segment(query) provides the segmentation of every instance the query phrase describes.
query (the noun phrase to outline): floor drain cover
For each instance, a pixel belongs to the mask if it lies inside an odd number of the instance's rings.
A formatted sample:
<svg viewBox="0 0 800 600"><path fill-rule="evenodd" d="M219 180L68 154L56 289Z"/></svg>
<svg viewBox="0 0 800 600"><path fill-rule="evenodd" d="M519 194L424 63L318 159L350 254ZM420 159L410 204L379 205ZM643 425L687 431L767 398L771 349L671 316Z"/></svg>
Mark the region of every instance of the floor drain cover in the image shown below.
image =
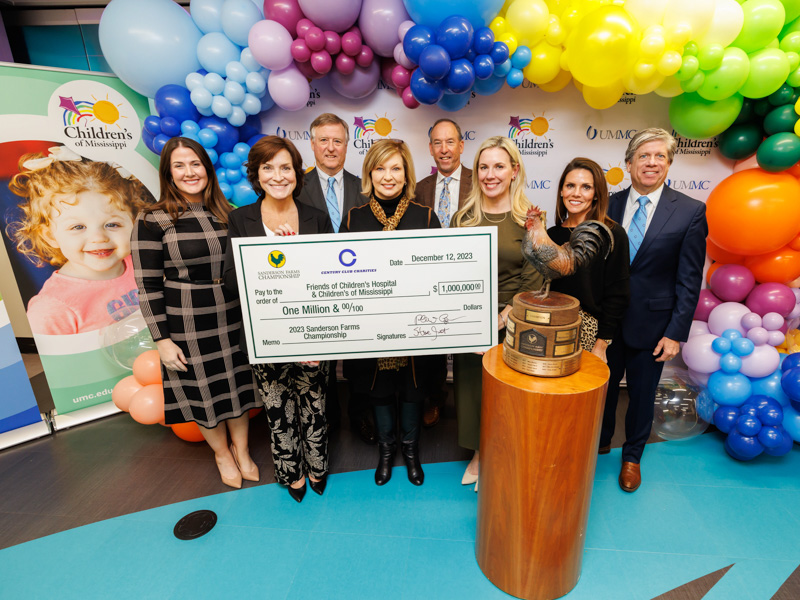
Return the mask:
<svg viewBox="0 0 800 600"><path fill-rule="evenodd" d="M207 510L200 510L188 514L180 519L176 524L174 528L174 536L181 540L190 540L198 538L209 532L215 525L217 521L217 515L213 511Z"/></svg>

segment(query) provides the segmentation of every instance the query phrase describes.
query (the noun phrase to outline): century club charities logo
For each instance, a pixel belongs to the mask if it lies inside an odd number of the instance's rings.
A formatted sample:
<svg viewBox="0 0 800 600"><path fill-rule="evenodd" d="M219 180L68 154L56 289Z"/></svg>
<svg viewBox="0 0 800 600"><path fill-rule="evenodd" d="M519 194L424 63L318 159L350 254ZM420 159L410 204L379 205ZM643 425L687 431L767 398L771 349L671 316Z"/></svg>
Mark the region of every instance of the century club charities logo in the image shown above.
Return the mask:
<svg viewBox="0 0 800 600"><path fill-rule="evenodd" d="M104 157L107 161L109 150L118 151L134 150L138 144L142 133L137 113L127 99L114 89L98 82L83 80L76 80L60 86L52 95L48 105L48 115L51 120L57 121L63 142L70 148L79 149L81 154L90 158Z"/></svg>
<svg viewBox="0 0 800 600"><path fill-rule="evenodd" d="M380 139L385 138L395 131L393 123L394 119L390 119L387 115L381 116L375 115L375 118L359 116L354 117L354 127L353 146L361 154L365 154L369 149L376 139Z"/></svg>
<svg viewBox="0 0 800 600"><path fill-rule="evenodd" d="M278 250L274 250L269 253L268 258L268 262L270 266L277 269L281 268L285 265L286 261L286 256L282 251Z"/></svg>
<svg viewBox="0 0 800 600"><path fill-rule="evenodd" d="M517 146L521 154L525 156L546 156L550 150L554 148L554 143L548 134L552 131L551 123L552 119L548 119L543 114L539 116L532 114L532 118L516 116L510 116L508 136Z"/></svg>

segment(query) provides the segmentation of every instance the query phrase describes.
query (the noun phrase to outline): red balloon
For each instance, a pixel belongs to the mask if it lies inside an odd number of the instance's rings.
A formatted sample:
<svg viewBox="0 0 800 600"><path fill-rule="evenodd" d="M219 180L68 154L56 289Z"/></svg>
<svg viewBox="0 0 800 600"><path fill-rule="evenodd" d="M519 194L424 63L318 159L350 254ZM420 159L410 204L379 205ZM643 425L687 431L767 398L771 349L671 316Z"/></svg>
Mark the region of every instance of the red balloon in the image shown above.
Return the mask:
<svg viewBox="0 0 800 600"><path fill-rule="evenodd" d="M193 442L201 442L205 440L198 426L195 422L184 423L174 424L170 426L175 435L184 441Z"/></svg>
<svg viewBox="0 0 800 600"><path fill-rule="evenodd" d="M157 350L153 349L144 352L135 359L133 366L133 375L142 386L157 384L161 385L162 381L161 372L161 363L159 354Z"/></svg>
<svg viewBox="0 0 800 600"><path fill-rule="evenodd" d="M148 425L156 424L164 420L165 416L164 411L164 397L163 386L160 384L153 384L145 386L133 395L130 402L129 411L133 419L140 423Z"/></svg>
<svg viewBox="0 0 800 600"><path fill-rule="evenodd" d="M751 270L757 281L762 282L775 282L784 283L792 281L800 276L800 253L788 246L776 251L758 256L748 257L745 261L745 266Z"/></svg>
<svg viewBox="0 0 800 600"><path fill-rule="evenodd" d="M134 394L139 391L143 387L132 374L120 380L114 387L112 391L112 401L121 411L128 412L131 400Z"/></svg>

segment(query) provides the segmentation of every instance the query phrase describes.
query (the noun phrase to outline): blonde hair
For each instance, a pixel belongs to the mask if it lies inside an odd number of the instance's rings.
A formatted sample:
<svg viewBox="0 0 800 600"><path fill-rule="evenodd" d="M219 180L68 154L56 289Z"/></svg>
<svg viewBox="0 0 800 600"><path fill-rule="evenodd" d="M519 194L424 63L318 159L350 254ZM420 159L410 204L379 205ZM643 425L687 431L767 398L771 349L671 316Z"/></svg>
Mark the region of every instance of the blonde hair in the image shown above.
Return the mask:
<svg viewBox="0 0 800 600"><path fill-rule="evenodd" d="M10 239L15 240L17 252L27 256L36 266L42 266L46 263L58 267L62 266L68 261L58 248L54 248L47 239L54 210L60 213L58 203L76 205L78 194L88 191L100 193L108 197L111 205L128 213L133 221L143 208L154 200L147 188L134 176L124 177L109 163L87 160L55 160L45 167L31 171L22 166L27 160L41 158L43 154L26 154L21 157L19 163L20 172L12 178L9 188L13 193L25 199L19 206L23 214L20 220L9 224L7 230ZM65 196L74 196L74 201L68 201Z"/></svg>
<svg viewBox="0 0 800 600"><path fill-rule="evenodd" d="M362 168L362 194L368 198L372 196L374 189L371 176L372 171L395 154L400 154L405 172L405 196L411 200L415 199L416 179L412 156L408 147L402 140L388 139L381 139L372 144L365 157Z"/></svg>
<svg viewBox="0 0 800 600"><path fill-rule="evenodd" d="M483 151L492 148L500 148L508 154L512 168L519 167L517 175L510 183L509 193L511 198L511 215L514 222L521 226L525 225L527 212L531 205L524 193L524 183L526 179L526 174L519 150L514 142L505 136L493 136L483 142L476 153L473 168L472 187L464 203L463 207L456 212L453 218L454 227L467 227L478 226L483 220L484 215L483 208L484 194L480 187L478 178L480 158Z"/></svg>
<svg viewBox="0 0 800 600"><path fill-rule="evenodd" d="M661 141L666 145L668 162L672 164L677 146L677 140L667 131L661 128L648 128L639 131L632 137L626 150L625 157L625 162L628 163L632 162L634 155L642 145L654 141Z"/></svg>

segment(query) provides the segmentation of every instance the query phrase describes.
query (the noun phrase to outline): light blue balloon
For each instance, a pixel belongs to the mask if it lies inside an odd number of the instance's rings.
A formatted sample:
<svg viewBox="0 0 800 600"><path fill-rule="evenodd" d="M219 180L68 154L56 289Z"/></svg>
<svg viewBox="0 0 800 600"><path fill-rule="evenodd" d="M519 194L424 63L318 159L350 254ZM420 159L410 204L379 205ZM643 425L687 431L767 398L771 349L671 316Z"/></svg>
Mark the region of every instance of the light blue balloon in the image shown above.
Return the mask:
<svg viewBox="0 0 800 600"><path fill-rule="evenodd" d="M445 93L442 98L437 104L437 106L446 111L451 112L456 112L464 108L471 98L471 90L463 93L455 94Z"/></svg>
<svg viewBox="0 0 800 600"><path fill-rule="evenodd" d="M225 198L229 201L233 198L233 188L226 182L219 181L219 186Z"/></svg>
<svg viewBox="0 0 800 600"><path fill-rule="evenodd" d="M764 395L775 399L783 406L789 405L789 397L783 391L781 383L781 377L782 373L779 367L773 374L766 377L753 379L751 380L752 386L752 391L753 395Z"/></svg>
<svg viewBox="0 0 800 600"><path fill-rule="evenodd" d="M203 36L197 44L197 57L202 67L210 73L212 72L221 75L225 75L225 69L228 63L233 61L237 61L240 56L241 50L237 45L232 42L221 32L212 32Z"/></svg>
<svg viewBox="0 0 800 600"><path fill-rule="evenodd" d="M233 105L239 105L244 100L246 92L243 86L237 82L228 80L225 84L223 92L224 97Z"/></svg>
<svg viewBox="0 0 800 600"><path fill-rule="evenodd" d="M243 180L233 186L233 203L239 207L254 203L258 198L247 180Z"/></svg>
<svg viewBox="0 0 800 600"><path fill-rule="evenodd" d="M207 128L202 128L197 134L200 141L203 146L208 149L213 148L217 145L218 141L218 137L216 133L212 130Z"/></svg>
<svg viewBox="0 0 800 600"><path fill-rule="evenodd" d="M527 46L521 45L517 49L511 58L512 66L517 69L524 69L530 62L532 58L532 52Z"/></svg>
<svg viewBox="0 0 800 600"><path fill-rule="evenodd" d="M259 97L262 92L266 90L266 80L260 73L252 72L247 74L244 82L248 92Z"/></svg>
<svg viewBox="0 0 800 600"><path fill-rule="evenodd" d="M505 85L505 77L494 75L484 80L476 79L473 89L478 95L488 96L496 93Z"/></svg>
<svg viewBox="0 0 800 600"><path fill-rule="evenodd" d="M216 151L212 148L205 148L206 152L207 153L212 164L212 165L216 163L218 160L218 155Z"/></svg>
<svg viewBox="0 0 800 600"><path fill-rule="evenodd" d="M202 34L185 10L171 0L112 0L102 13L99 28L99 40L104 57L115 74L132 89L145 96L154 98L157 90L168 84L184 85L187 73L199 70L200 66L195 50Z"/></svg>
<svg viewBox="0 0 800 600"><path fill-rule="evenodd" d="M727 329L723 331L722 337L723 337L732 341L743 337L742 333L736 329Z"/></svg>
<svg viewBox="0 0 800 600"><path fill-rule="evenodd" d="M241 164L242 159L232 152L223 152L220 157L220 164L225 168L229 170L238 169Z"/></svg>
<svg viewBox="0 0 800 600"><path fill-rule="evenodd" d="M521 70L517 68L512 68L506 76L506 80L510 88L514 88L519 87L522 83L524 78L523 74Z"/></svg>
<svg viewBox="0 0 800 600"><path fill-rule="evenodd" d="M230 169L226 170L226 179L229 183L234 184L242 179L242 174L239 168L234 169Z"/></svg>
<svg viewBox="0 0 800 600"><path fill-rule="evenodd" d="M222 76L216 73L208 73L204 78L204 87L210 92L214 95L218 95L222 93L224 89L225 81Z"/></svg>
<svg viewBox="0 0 800 600"><path fill-rule="evenodd" d="M717 404L727 406L741 406L751 395L752 388L750 379L740 373L730 374L723 373L722 371L717 371L710 375L708 383L708 389L711 394L713 399Z"/></svg>
<svg viewBox="0 0 800 600"><path fill-rule="evenodd" d="M240 127L244 125L247 118L247 115L241 107L242 106L233 106L231 114L227 118L229 123L235 127Z"/></svg>
<svg viewBox="0 0 800 600"><path fill-rule="evenodd" d="M240 46L247 46L248 42L248 35L252 26L263 18L263 13L259 11L251 0L226 0L223 5L222 9L221 22L222 30L229 39Z"/></svg>
<svg viewBox="0 0 800 600"><path fill-rule="evenodd" d="M261 100L254 95L249 93L245 95L243 102L242 100L241 106L242 110L248 115L255 115L261 113Z"/></svg>
<svg viewBox="0 0 800 600"><path fill-rule="evenodd" d="M226 76L227 80L236 82L243 85L249 72L240 61L231 61L226 66Z"/></svg>
<svg viewBox="0 0 800 600"><path fill-rule="evenodd" d="M259 13L262 19L265 16L263 11L263 7L264 3L263 0L251 0L253 3L258 9Z"/></svg>
<svg viewBox="0 0 800 600"><path fill-rule="evenodd" d="M472 0L468 2L461 0L403 0L404 7L414 22L436 29L441 22L450 15L459 15L469 20L472 25L476 29L487 25L499 12L504 4L504 0Z"/></svg>
<svg viewBox="0 0 800 600"><path fill-rule="evenodd" d="M251 72L255 72L259 71L262 67L253 57L251 50L247 47L242 50L239 61L247 70Z"/></svg>
<svg viewBox="0 0 800 600"><path fill-rule="evenodd" d="M206 109L211 107L213 99L212 93L204 87L198 87L191 91L190 98L193 104L199 109L203 108Z"/></svg>
<svg viewBox="0 0 800 600"><path fill-rule="evenodd" d="M200 73L196 72L192 72L187 75L185 79L185 87L191 91L198 87L203 87L204 77Z"/></svg>
<svg viewBox="0 0 800 600"><path fill-rule="evenodd" d="M238 158L241 163L245 162L248 158L251 148L248 144L243 142L238 142L234 147L232 153Z"/></svg>
<svg viewBox="0 0 800 600"><path fill-rule="evenodd" d="M199 139L195 133L190 133L182 136L188 139L190 139L196 142L200 143Z"/></svg>
<svg viewBox="0 0 800 600"><path fill-rule="evenodd" d="M247 177L247 165L243 164L240 168L240 169L242 173L243 177Z"/></svg>
<svg viewBox="0 0 800 600"><path fill-rule="evenodd" d="M222 7L225 0L191 0L190 5L190 9L191 17L197 26L203 33L218 32L222 31L221 21Z"/></svg>
<svg viewBox="0 0 800 600"><path fill-rule="evenodd" d="M755 345L750 339L742 337L732 340L732 352L738 356L742 357L750 355L754 351Z"/></svg>
<svg viewBox="0 0 800 600"><path fill-rule="evenodd" d="M713 423L713 414L716 408L712 398L707 389L703 389L698 395L696 401L697 413L700 418L709 423Z"/></svg>
<svg viewBox="0 0 800 600"><path fill-rule="evenodd" d="M233 108L230 102L223 96L215 96L212 102L211 109L214 115L220 118L227 118L231 113Z"/></svg>
<svg viewBox="0 0 800 600"><path fill-rule="evenodd" d="M181 123L181 131L184 136L188 134L197 134L201 129L198 124L194 121L190 120L186 120Z"/></svg>
<svg viewBox="0 0 800 600"><path fill-rule="evenodd" d="M507 59L506 61L500 64L495 66L494 73L497 76L504 77L508 75L512 68L511 60Z"/></svg>
<svg viewBox="0 0 800 600"><path fill-rule="evenodd" d="M220 183L225 182L227 182L226 175L226 169L221 167L216 169L216 171L217 177ZM221 157L219 158L220 162L222 161Z"/></svg>
<svg viewBox="0 0 800 600"><path fill-rule="evenodd" d="M213 116L213 112L210 107L208 108L199 108L197 109L200 114L207 117L209 116Z"/></svg>
<svg viewBox="0 0 800 600"><path fill-rule="evenodd" d="M735 373L739 371L742 365L742 361L739 357L732 353L726 353L721 357L720 362L720 367L723 372L728 373Z"/></svg>

